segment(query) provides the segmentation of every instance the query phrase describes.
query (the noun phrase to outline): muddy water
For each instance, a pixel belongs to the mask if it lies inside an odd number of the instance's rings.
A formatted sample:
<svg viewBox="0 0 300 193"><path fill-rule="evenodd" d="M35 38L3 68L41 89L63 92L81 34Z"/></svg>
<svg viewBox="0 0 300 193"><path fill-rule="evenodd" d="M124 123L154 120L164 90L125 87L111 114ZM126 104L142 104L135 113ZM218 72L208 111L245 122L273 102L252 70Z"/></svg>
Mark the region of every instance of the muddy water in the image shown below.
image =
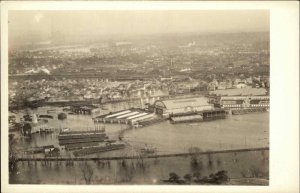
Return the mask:
<svg viewBox="0 0 300 193"><path fill-rule="evenodd" d="M170 172L176 172L181 178L186 174L192 174L199 172L202 177L221 170L227 170L230 178L244 178L253 177L253 173L265 178L268 177L269 166L268 161L268 151L256 151L258 152L253 152L217 154L211 156L212 164L209 164L209 159L207 155L197 157L199 165L196 167L191 165L191 157L164 158L143 160L144 168L139 167L136 160L126 160L126 166L122 166L121 161L110 161L110 166L106 165L102 165L95 162L87 162L93 169L92 184L164 184L161 180L168 179ZM83 177L83 173L80 168L80 162L75 162L75 166L66 166L64 162L58 163L54 162L50 165L45 166L42 162L28 164L27 162L19 163L19 173L10 176L10 183L19 184L84 184L86 183Z"/></svg>
<svg viewBox="0 0 300 193"><path fill-rule="evenodd" d="M190 147L197 147L204 151L209 150L232 149L259 147L265 147L269 145L269 123L268 121L269 113L255 113L245 115L231 116L224 120L189 124L171 124L167 121L147 127L125 131L124 140L128 145L124 150L114 151L91 155L99 157L110 156L133 155L137 153L141 147L145 147L145 144L156 148L159 154L167 153L188 152ZM250 176L253 169L258 170L266 176L268 172L269 165L265 158L268 157L268 150L264 153L256 152L239 153L237 156L232 153L224 154L217 154L213 156L213 166L207 166L208 159L206 155L198 159L202 162L203 168L191 168L190 157L174 158L161 158L155 161L154 159L144 160L145 165L145 169L138 168L136 161L127 161L127 168L122 167L117 161L111 161L109 166L102 166L94 162L90 162L94 170L92 183L97 184L124 183L148 184L157 183L161 183L160 180L168 178L169 172L175 172L182 176L187 173L192 173L198 170L204 175L208 175L213 172L223 169L227 170L231 178L239 178L246 175ZM51 166L45 166L41 163L33 164L29 165L27 163L19 163L19 173L10 176L10 183L32 183L61 184L73 183L80 184L85 183L78 162L73 166L67 166L63 163L57 165L53 162ZM56 111L47 114L54 115L54 119L49 119L48 126L56 128L69 128L72 130L91 130L95 128L92 117L97 115L68 115L67 119L63 121L57 120L57 113L62 112L62 108L44 107L34 110L18 112L17 116L21 116L25 113L31 113L46 114L50 108ZM20 149L45 145L51 145L58 146L57 132L50 134L34 134L32 139L26 139L20 138L18 145ZM116 124L105 124L107 135L112 139L118 139L118 133L124 126ZM106 111L101 111L101 114L137 106L134 102L130 103L124 103L108 105ZM70 153L62 151L62 156Z"/></svg>
<svg viewBox="0 0 300 193"><path fill-rule="evenodd" d="M157 147L162 152L174 153L177 152L186 152L191 147L198 147L203 150L216 150L261 147L267 147L269 142L268 121L269 113L257 113L255 114L251 114L227 117L229 119L208 122L204 122L192 124L171 124L168 122L164 122L160 124L154 125L144 128L128 131L125 136L125 139L131 142L135 146L145 143Z"/></svg>

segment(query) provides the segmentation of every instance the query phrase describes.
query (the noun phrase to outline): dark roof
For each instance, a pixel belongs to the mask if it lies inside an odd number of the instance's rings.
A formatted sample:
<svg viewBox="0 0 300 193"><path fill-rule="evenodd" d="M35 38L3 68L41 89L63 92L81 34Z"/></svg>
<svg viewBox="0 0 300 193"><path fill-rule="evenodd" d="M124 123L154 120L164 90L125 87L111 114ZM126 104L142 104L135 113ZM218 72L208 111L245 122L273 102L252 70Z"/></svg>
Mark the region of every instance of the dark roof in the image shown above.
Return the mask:
<svg viewBox="0 0 300 193"><path fill-rule="evenodd" d="M233 101L235 105L236 104L241 104L245 101L243 100L235 100L231 99L233 100L222 100L224 104L225 101Z"/></svg>
<svg viewBox="0 0 300 193"><path fill-rule="evenodd" d="M260 104L261 101L264 101L262 100L252 100L251 99L250 104Z"/></svg>
<svg viewBox="0 0 300 193"><path fill-rule="evenodd" d="M54 147L53 145L47 145L42 147L45 149L51 148L55 148Z"/></svg>

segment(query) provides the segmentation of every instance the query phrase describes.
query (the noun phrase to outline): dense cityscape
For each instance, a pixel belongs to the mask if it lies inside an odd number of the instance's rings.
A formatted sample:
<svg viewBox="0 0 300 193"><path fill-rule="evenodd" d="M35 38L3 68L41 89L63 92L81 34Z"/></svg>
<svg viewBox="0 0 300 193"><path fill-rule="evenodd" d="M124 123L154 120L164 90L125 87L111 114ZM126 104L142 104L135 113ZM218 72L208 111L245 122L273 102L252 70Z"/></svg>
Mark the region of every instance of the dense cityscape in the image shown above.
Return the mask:
<svg viewBox="0 0 300 193"><path fill-rule="evenodd" d="M49 101L86 100L102 98L108 100L124 100L132 98L147 97L162 95L186 94L212 91L217 90L249 87L269 89L269 48L268 33L240 33L238 34L188 35L182 35L176 42L160 37L156 39L101 43L93 45L82 45L49 47L10 52L9 63L10 88L9 93L10 106L23 105L26 101L45 100ZM155 90L161 90L163 93L156 93ZM244 43L237 43L242 39Z"/></svg>
<svg viewBox="0 0 300 193"><path fill-rule="evenodd" d="M106 41L99 43L89 43L72 45L29 45L9 50L9 101L10 165L10 183L115 184L257 184L268 185L268 145L269 75L269 35L266 31L257 33L195 34L166 35ZM52 167L57 168L65 167L68 172L55 179L52 175L45 176L43 171L46 166L50 172ZM32 167L37 168L40 177L27 179L28 172L32 171ZM234 131L238 127L248 128L243 131ZM193 135L200 136L201 140L193 139ZM98 160L90 161L95 154ZM190 161L185 160L184 156L190 156ZM190 131L184 135L182 131L187 129ZM163 172L157 174L157 168ZM184 169L175 170L179 166ZM74 172L68 170L75 167ZM170 136L165 138L156 136ZM169 139L169 143L162 142ZM81 158L87 161L80 162Z"/></svg>
<svg viewBox="0 0 300 193"><path fill-rule="evenodd" d="M299 156L298 152L299 132L299 111L297 107L299 99L299 2L241 1L227 2L219 1L103 1L16 1L4 0L0 2L1 18L1 151L1 193L66 192L137 192L279 192L293 193L299 188Z"/></svg>
<svg viewBox="0 0 300 193"><path fill-rule="evenodd" d="M9 12L8 45L8 125L9 157L8 162L9 184L38 184L147 185L269 185L269 136L270 82L270 47L269 12L264 10L256 11L198 11L194 10L184 11L167 10L153 11L111 11L13 11Z"/></svg>

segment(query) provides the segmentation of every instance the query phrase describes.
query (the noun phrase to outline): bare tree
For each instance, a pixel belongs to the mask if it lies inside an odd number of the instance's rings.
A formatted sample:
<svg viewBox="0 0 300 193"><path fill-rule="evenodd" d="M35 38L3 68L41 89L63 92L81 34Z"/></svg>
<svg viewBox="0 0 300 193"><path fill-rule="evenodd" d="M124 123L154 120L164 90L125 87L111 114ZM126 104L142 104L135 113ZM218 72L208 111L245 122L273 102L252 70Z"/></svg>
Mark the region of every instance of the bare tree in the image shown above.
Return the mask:
<svg viewBox="0 0 300 193"><path fill-rule="evenodd" d="M259 178L263 176L263 172L262 171L259 167L255 166L253 166L249 169L250 171L251 177L255 178Z"/></svg>
<svg viewBox="0 0 300 193"><path fill-rule="evenodd" d="M91 166L91 165L86 162L85 162L81 164L80 165L80 169L82 173L84 179L86 183L86 184L90 184L91 182L92 177L94 172Z"/></svg>
<svg viewBox="0 0 300 193"><path fill-rule="evenodd" d="M197 171L198 172L193 173L193 178L195 178L195 181L199 180L201 176L201 173Z"/></svg>
<svg viewBox="0 0 300 193"><path fill-rule="evenodd" d="M211 154L209 154L211 153L207 154L208 162L208 168L211 169L212 169L213 165L213 158Z"/></svg>
<svg viewBox="0 0 300 193"><path fill-rule="evenodd" d="M178 182L180 180L180 176L175 173L176 172L173 172L169 173L169 182Z"/></svg>
<svg viewBox="0 0 300 193"><path fill-rule="evenodd" d="M217 159L217 165L220 166L221 166L222 162L219 156Z"/></svg>
<svg viewBox="0 0 300 193"><path fill-rule="evenodd" d="M9 134L9 172L16 172L17 168L17 155L16 157L17 152L16 147L15 148L17 141L17 140L14 136L13 134Z"/></svg>
<svg viewBox="0 0 300 193"><path fill-rule="evenodd" d="M196 147L192 147L190 148L189 149L189 153L191 153L191 166L192 172L199 170L201 167L202 169L202 164L199 163L199 153L203 151L200 148Z"/></svg>
<svg viewBox="0 0 300 193"><path fill-rule="evenodd" d="M191 174L188 174L184 175L185 182L187 183L191 183L192 179L192 175Z"/></svg>

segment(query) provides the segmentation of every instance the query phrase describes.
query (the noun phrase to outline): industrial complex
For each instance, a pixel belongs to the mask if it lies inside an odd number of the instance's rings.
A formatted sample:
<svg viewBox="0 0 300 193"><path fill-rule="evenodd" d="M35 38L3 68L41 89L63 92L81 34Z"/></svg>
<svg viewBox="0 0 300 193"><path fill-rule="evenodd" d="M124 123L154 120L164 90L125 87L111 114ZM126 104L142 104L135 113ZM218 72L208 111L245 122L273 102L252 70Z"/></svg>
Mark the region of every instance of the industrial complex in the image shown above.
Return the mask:
<svg viewBox="0 0 300 193"><path fill-rule="evenodd" d="M224 119L229 114L242 114L246 113L268 111L269 107L269 96L264 95L260 96L213 96L193 96L168 99L161 99L155 100L152 104L148 103L144 104L145 108L133 108L102 115L95 118L94 120L95 124L103 123L106 124L111 124L115 123L120 124L126 124L138 127L139 126L145 126L145 123L154 123L169 119L171 123L181 123L219 119Z"/></svg>

